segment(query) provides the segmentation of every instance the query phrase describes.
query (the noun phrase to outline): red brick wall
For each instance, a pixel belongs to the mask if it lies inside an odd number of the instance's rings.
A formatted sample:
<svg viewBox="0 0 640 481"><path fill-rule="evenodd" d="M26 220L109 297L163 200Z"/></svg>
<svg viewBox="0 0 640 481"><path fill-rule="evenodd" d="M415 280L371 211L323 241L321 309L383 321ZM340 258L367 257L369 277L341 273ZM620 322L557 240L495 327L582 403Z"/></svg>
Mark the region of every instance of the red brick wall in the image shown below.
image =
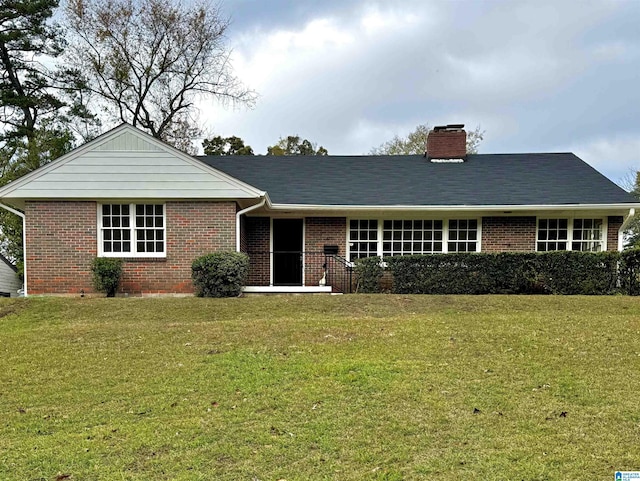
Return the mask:
<svg viewBox="0 0 640 481"><path fill-rule="evenodd" d="M60 293L79 293L82 288L87 292L92 292L90 266L97 253L97 208L95 202L34 202L28 201L25 206L27 253L26 257L28 294Z"/></svg>
<svg viewBox="0 0 640 481"><path fill-rule="evenodd" d="M536 232L537 226L535 217L483 217L482 222L482 244L481 248L482 252L526 252L535 251Z"/></svg>
<svg viewBox="0 0 640 481"><path fill-rule="evenodd" d="M607 242L607 251L618 251L618 234L619 230L623 223L623 216L608 216Z"/></svg>
<svg viewBox="0 0 640 481"><path fill-rule="evenodd" d="M427 153L428 157L437 159L464 158L466 155L466 132L463 130L450 131L442 130L437 131L433 130L429 132L427 139Z"/></svg>
<svg viewBox="0 0 640 481"><path fill-rule="evenodd" d="M93 258L97 255L97 208L95 202L28 202L26 208L28 285L30 294L42 294L53 293L64 294L79 293L81 289L88 293L93 292L89 267ZM119 292L131 294L180 293L192 293L191 264L197 256L220 250L235 250L235 202L166 202L166 221L167 257L158 259L124 259L123 276Z"/></svg>
<svg viewBox="0 0 640 481"><path fill-rule="evenodd" d="M323 254L325 245L338 245L338 255L344 257L345 255L347 222L345 217L307 217L305 220L305 242L304 249L307 254L305 260L305 285L313 286L317 285L323 274L324 255Z"/></svg>
<svg viewBox="0 0 640 481"><path fill-rule="evenodd" d="M270 217L245 217L246 252L248 252L250 257L250 266L249 277L247 284L251 286L268 286L270 283Z"/></svg>

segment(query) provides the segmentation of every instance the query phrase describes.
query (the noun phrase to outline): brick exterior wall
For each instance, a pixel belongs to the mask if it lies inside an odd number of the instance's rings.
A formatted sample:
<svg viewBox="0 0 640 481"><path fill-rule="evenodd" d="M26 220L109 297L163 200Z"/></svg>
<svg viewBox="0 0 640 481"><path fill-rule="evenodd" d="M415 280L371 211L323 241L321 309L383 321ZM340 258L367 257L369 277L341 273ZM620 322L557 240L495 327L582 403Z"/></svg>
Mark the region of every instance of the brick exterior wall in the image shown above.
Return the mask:
<svg viewBox="0 0 640 481"><path fill-rule="evenodd" d="M536 230L537 228L536 217L482 217L482 244L481 248L482 252L528 252L535 251L536 247Z"/></svg>
<svg viewBox="0 0 640 481"><path fill-rule="evenodd" d="M97 252L97 207L95 202L39 202L28 202L26 207L28 288L31 294L78 294L82 288L87 294L92 292L90 265ZM167 257L158 259L124 258L123 278L118 292L133 295L175 293L187 294L195 292L191 281L191 263L197 256L220 250L235 250L235 202L166 202L166 229Z"/></svg>
<svg viewBox="0 0 640 481"><path fill-rule="evenodd" d="M28 284L29 294L79 294L82 289L88 294L92 292L90 265L97 254L97 202L45 201L28 201L25 206L26 222ZM119 292L133 295L173 293L189 294L194 291L191 279L191 263L196 257L214 251L235 249L235 216L237 209L236 202L166 202L167 257L158 259L124 259L123 278ZM305 285L317 285L323 271L323 250L325 245L338 245L338 255L345 257L347 223L345 217L306 217L304 249L308 254L305 260ZM482 222L482 252L535 252L536 218L531 216L523 217L483 217ZM270 217L245 217L241 225L241 247L251 255L251 267L248 285L259 286L270 285ZM618 232L623 220L621 216L609 216L608 220L607 241L608 250L615 251L618 247Z"/></svg>
<svg viewBox="0 0 640 481"><path fill-rule="evenodd" d="M269 217L244 217L245 226L246 250L250 257L250 266L249 277L247 283L250 286L268 286L270 283L270 227L271 223Z"/></svg>
<svg viewBox="0 0 640 481"><path fill-rule="evenodd" d="M26 257L28 294L46 294L57 293L62 294L79 293L82 288L87 292L92 292L90 266L97 253L97 207L95 202L35 202L29 201L25 204L27 253Z"/></svg>
<svg viewBox="0 0 640 481"><path fill-rule="evenodd" d="M607 251L618 251L618 234L619 230L623 223L623 216L608 216L607 242Z"/></svg>
<svg viewBox="0 0 640 481"><path fill-rule="evenodd" d="M317 286L323 274L324 255L323 254L325 245L338 245L338 255L343 257L345 256L347 223L345 217L307 217L305 220L305 232L304 249L307 254L305 260L305 285L312 286Z"/></svg>

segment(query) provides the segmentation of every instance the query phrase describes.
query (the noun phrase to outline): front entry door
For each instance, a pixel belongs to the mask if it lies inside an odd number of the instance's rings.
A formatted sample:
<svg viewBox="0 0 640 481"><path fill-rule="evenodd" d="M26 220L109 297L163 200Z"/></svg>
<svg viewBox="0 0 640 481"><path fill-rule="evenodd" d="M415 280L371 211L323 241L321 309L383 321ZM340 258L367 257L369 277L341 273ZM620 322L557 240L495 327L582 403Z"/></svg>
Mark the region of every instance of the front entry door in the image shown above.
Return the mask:
<svg viewBox="0 0 640 481"><path fill-rule="evenodd" d="M303 219L273 219L273 285L302 285L303 249Z"/></svg>

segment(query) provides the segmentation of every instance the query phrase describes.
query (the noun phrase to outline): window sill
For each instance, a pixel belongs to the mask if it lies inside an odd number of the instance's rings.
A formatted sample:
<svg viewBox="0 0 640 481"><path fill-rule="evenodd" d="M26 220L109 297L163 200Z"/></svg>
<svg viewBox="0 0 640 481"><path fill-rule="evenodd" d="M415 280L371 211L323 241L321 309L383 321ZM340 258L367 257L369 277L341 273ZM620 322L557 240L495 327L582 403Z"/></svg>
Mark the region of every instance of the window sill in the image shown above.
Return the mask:
<svg viewBox="0 0 640 481"><path fill-rule="evenodd" d="M128 262L166 262L168 258L164 257L122 257L123 262L127 263Z"/></svg>
<svg viewBox="0 0 640 481"><path fill-rule="evenodd" d="M147 257L125 256L112 256L114 255L108 256L103 255L98 257L106 258L119 259L126 263L129 262L167 262L167 256L159 257Z"/></svg>

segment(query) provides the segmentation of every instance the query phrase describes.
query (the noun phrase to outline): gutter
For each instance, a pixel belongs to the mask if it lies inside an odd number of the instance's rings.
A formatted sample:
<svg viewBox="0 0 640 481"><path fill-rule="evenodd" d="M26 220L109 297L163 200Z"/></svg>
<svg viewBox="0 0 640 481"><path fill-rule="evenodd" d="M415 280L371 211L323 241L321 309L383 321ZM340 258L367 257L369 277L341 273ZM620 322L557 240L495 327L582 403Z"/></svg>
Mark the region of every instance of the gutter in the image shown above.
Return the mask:
<svg viewBox="0 0 640 481"><path fill-rule="evenodd" d="M24 297L28 297L27 280L27 266L26 243L26 219L25 214L4 204L0 203L0 207L8 211L21 217L23 226L23 265L24 271L23 276L24 284L23 289Z"/></svg>
<svg viewBox="0 0 640 481"><path fill-rule="evenodd" d="M245 214L251 211L255 210L264 206L267 201L267 197L265 195L260 203L254 205L241 210L236 213L236 252L241 252L241 236L240 221L241 215Z"/></svg>

